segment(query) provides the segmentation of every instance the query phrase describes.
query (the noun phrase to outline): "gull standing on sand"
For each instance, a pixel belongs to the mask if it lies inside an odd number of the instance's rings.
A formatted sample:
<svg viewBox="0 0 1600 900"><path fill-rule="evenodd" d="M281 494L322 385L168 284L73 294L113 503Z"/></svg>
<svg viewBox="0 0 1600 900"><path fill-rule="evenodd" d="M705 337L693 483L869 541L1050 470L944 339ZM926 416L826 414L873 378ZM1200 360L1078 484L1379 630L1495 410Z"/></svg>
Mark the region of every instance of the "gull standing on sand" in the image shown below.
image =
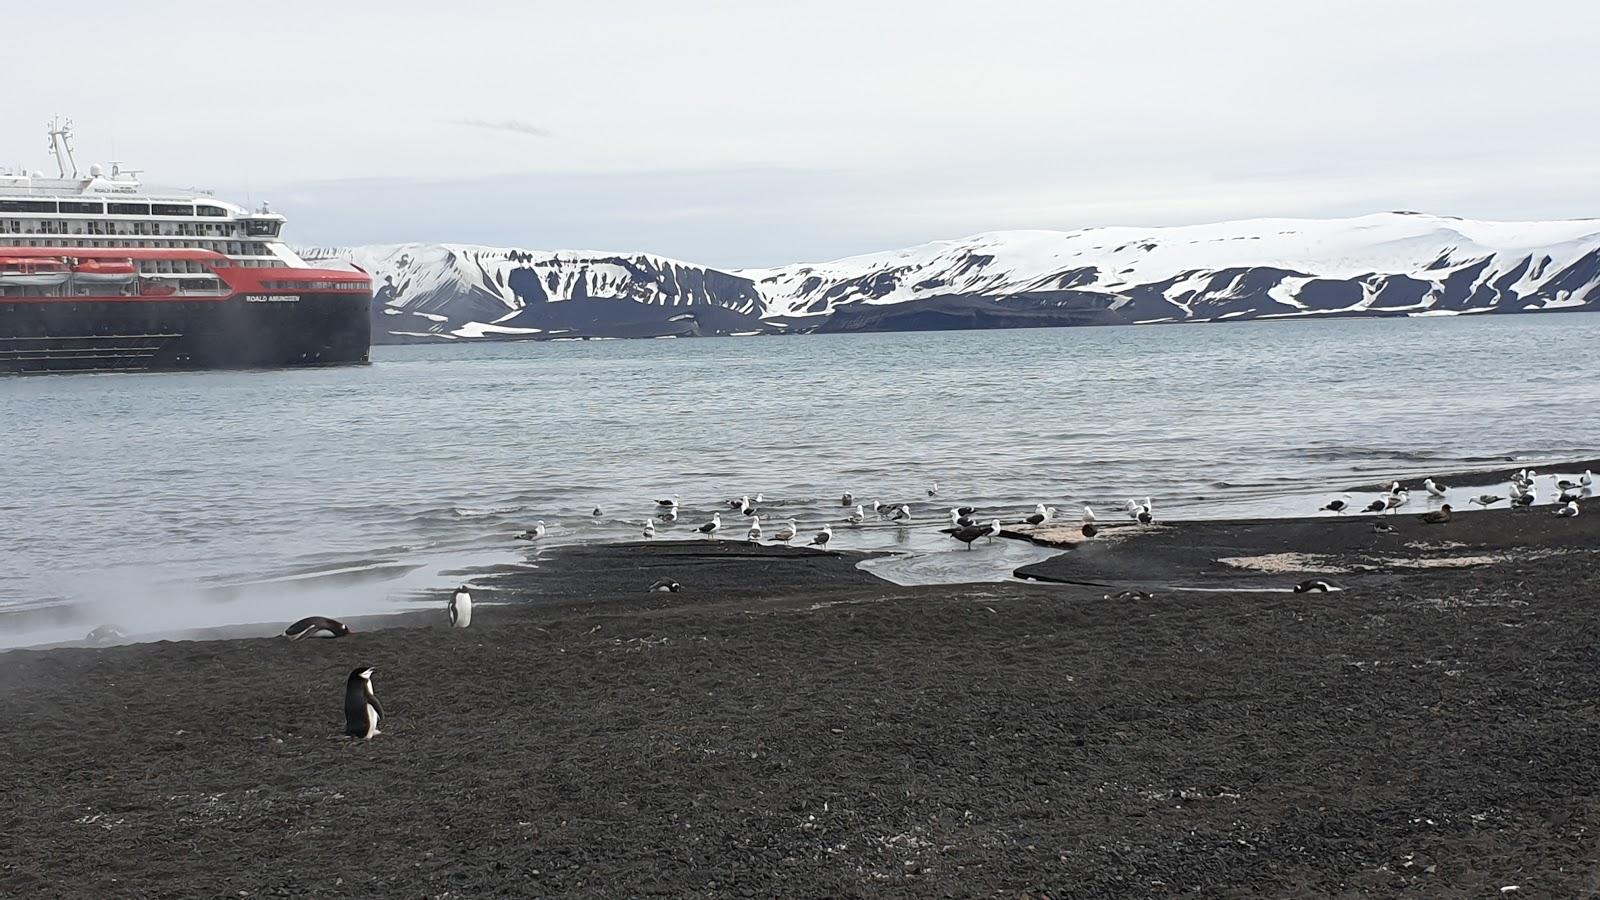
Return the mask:
<svg viewBox="0 0 1600 900"><path fill-rule="evenodd" d="M775 533L774 538L779 541L787 545L797 536L797 527L794 519L790 519Z"/></svg>
<svg viewBox="0 0 1600 900"><path fill-rule="evenodd" d="M761 527L759 516L751 516L751 524L747 533L747 538L750 542L755 543L760 541L762 536L762 525Z"/></svg>
<svg viewBox="0 0 1600 900"><path fill-rule="evenodd" d="M1331 511L1337 514L1343 514L1349 507L1350 494L1344 494L1340 498L1332 500L1321 508L1321 511Z"/></svg>
<svg viewBox="0 0 1600 900"><path fill-rule="evenodd" d="M848 516L845 521L849 524L854 525L861 525L865 518L864 510L861 505L856 505L853 513Z"/></svg>
<svg viewBox="0 0 1600 900"><path fill-rule="evenodd" d="M697 527L696 531L704 535L708 538L713 538L715 533L721 529L720 513L714 513L710 521Z"/></svg>
<svg viewBox="0 0 1600 900"><path fill-rule="evenodd" d="M1389 508L1386 498L1380 498L1374 500L1364 508L1364 512L1382 512Z"/></svg>
<svg viewBox="0 0 1600 900"><path fill-rule="evenodd" d="M1391 511L1409 503L1409 491L1403 490L1398 492L1391 494L1385 501L1386 508Z"/></svg>
<svg viewBox="0 0 1600 900"><path fill-rule="evenodd" d="M810 543L811 545L825 548L832 536L831 526L824 524L814 537Z"/></svg>
<svg viewBox="0 0 1600 900"><path fill-rule="evenodd" d="M533 528L523 531L514 537L518 540L534 541L544 537L547 531L546 524L542 519Z"/></svg>
<svg viewBox="0 0 1600 900"><path fill-rule="evenodd" d="M1443 498L1448 488L1443 485L1436 483L1431 477L1424 480L1424 488L1431 497L1438 498Z"/></svg>

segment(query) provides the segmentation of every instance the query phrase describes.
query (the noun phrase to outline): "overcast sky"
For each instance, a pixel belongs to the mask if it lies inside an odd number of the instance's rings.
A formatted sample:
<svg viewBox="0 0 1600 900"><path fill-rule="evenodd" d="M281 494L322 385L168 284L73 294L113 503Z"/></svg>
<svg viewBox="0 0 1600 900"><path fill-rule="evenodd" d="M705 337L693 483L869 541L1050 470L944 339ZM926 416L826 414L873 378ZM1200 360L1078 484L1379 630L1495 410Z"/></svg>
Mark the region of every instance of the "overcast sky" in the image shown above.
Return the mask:
<svg viewBox="0 0 1600 900"><path fill-rule="evenodd" d="M151 182L209 187L232 199L268 199L288 217L295 244L454 241L541 248L648 250L724 267L820 259L997 229L1188 223L1261 215L1341 215L1402 208L1492 219L1600 216L1600 2L1175 0L1044 2L551 2L279 2L8 4L3 16L9 89L0 121L0 163L47 169L43 126L54 112L75 118L80 162L118 158L144 167Z"/></svg>

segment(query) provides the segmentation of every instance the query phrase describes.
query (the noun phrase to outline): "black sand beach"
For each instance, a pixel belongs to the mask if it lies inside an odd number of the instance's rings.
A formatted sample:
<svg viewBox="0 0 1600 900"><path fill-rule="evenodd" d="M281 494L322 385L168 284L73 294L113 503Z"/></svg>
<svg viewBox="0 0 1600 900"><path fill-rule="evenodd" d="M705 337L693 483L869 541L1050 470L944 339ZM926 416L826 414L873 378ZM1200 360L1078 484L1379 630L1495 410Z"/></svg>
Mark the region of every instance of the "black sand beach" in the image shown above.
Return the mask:
<svg viewBox="0 0 1600 900"><path fill-rule="evenodd" d="M1397 535L1373 535L1372 518L1163 526L1070 551L1025 573L1064 582L898 588L855 569L854 557L718 541L596 546L555 553L542 568L485 582L472 629L452 632L441 611L335 641L224 640L0 653L0 748L7 802L0 807L0 895L29 896L965 896L1581 896L1599 891L1600 779L1600 506L1571 521L1540 510L1467 513L1440 527L1393 515ZM355 664L375 665L385 734L370 743L340 738L343 678ZM1307 572L1312 567L1344 591L1302 595L1285 592ZM644 586L666 576L684 584L679 594L646 594ZM1128 586L1154 597L1106 600Z"/></svg>

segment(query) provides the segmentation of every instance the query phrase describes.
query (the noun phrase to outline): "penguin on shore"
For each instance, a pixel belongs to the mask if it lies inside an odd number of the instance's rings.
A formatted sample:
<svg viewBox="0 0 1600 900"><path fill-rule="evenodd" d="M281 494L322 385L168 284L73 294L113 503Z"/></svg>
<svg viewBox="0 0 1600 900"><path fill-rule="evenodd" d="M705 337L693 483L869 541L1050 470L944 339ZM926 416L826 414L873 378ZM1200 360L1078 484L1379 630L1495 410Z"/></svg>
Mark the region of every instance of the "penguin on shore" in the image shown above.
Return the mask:
<svg viewBox="0 0 1600 900"><path fill-rule="evenodd" d="M292 641L298 641L309 637L328 638L337 638L347 636L352 633L350 628L337 620L321 616L309 616L291 624L284 630L284 637Z"/></svg>
<svg viewBox="0 0 1600 900"><path fill-rule="evenodd" d="M1293 589L1293 593L1311 593L1316 592L1325 593L1337 590L1329 582L1322 580L1317 580L1313 579L1300 582Z"/></svg>
<svg viewBox="0 0 1600 900"><path fill-rule="evenodd" d="M455 628L465 628L470 625L472 613L472 599L467 585L462 585L453 594L448 604L448 613L451 626Z"/></svg>
<svg viewBox="0 0 1600 900"><path fill-rule="evenodd" d="M368 666L362 666L352 670L347 679L344 704L346 721L346 735L369 740L381 733L378 728L380 717L382 713L381 705L375 695L370 679L375 668Z"/></svg>

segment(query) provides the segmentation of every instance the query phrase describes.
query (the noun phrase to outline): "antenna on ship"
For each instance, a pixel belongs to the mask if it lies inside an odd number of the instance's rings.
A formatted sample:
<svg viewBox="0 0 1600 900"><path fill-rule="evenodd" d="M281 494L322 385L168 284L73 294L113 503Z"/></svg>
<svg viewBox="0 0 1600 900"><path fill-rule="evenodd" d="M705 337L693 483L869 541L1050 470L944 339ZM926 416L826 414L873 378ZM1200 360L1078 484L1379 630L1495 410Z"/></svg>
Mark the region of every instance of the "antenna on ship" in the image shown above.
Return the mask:
<svg viewBox="0 0 1600 900"><path fill-rule="evenodd" d="M56 160L60 177L67 179L69 166L71 170L71 178L78 178L79 174L72 150L72 121L68 119L62 120L59 116L51 118L48 131L50 142L50 151Z"/></svg>

